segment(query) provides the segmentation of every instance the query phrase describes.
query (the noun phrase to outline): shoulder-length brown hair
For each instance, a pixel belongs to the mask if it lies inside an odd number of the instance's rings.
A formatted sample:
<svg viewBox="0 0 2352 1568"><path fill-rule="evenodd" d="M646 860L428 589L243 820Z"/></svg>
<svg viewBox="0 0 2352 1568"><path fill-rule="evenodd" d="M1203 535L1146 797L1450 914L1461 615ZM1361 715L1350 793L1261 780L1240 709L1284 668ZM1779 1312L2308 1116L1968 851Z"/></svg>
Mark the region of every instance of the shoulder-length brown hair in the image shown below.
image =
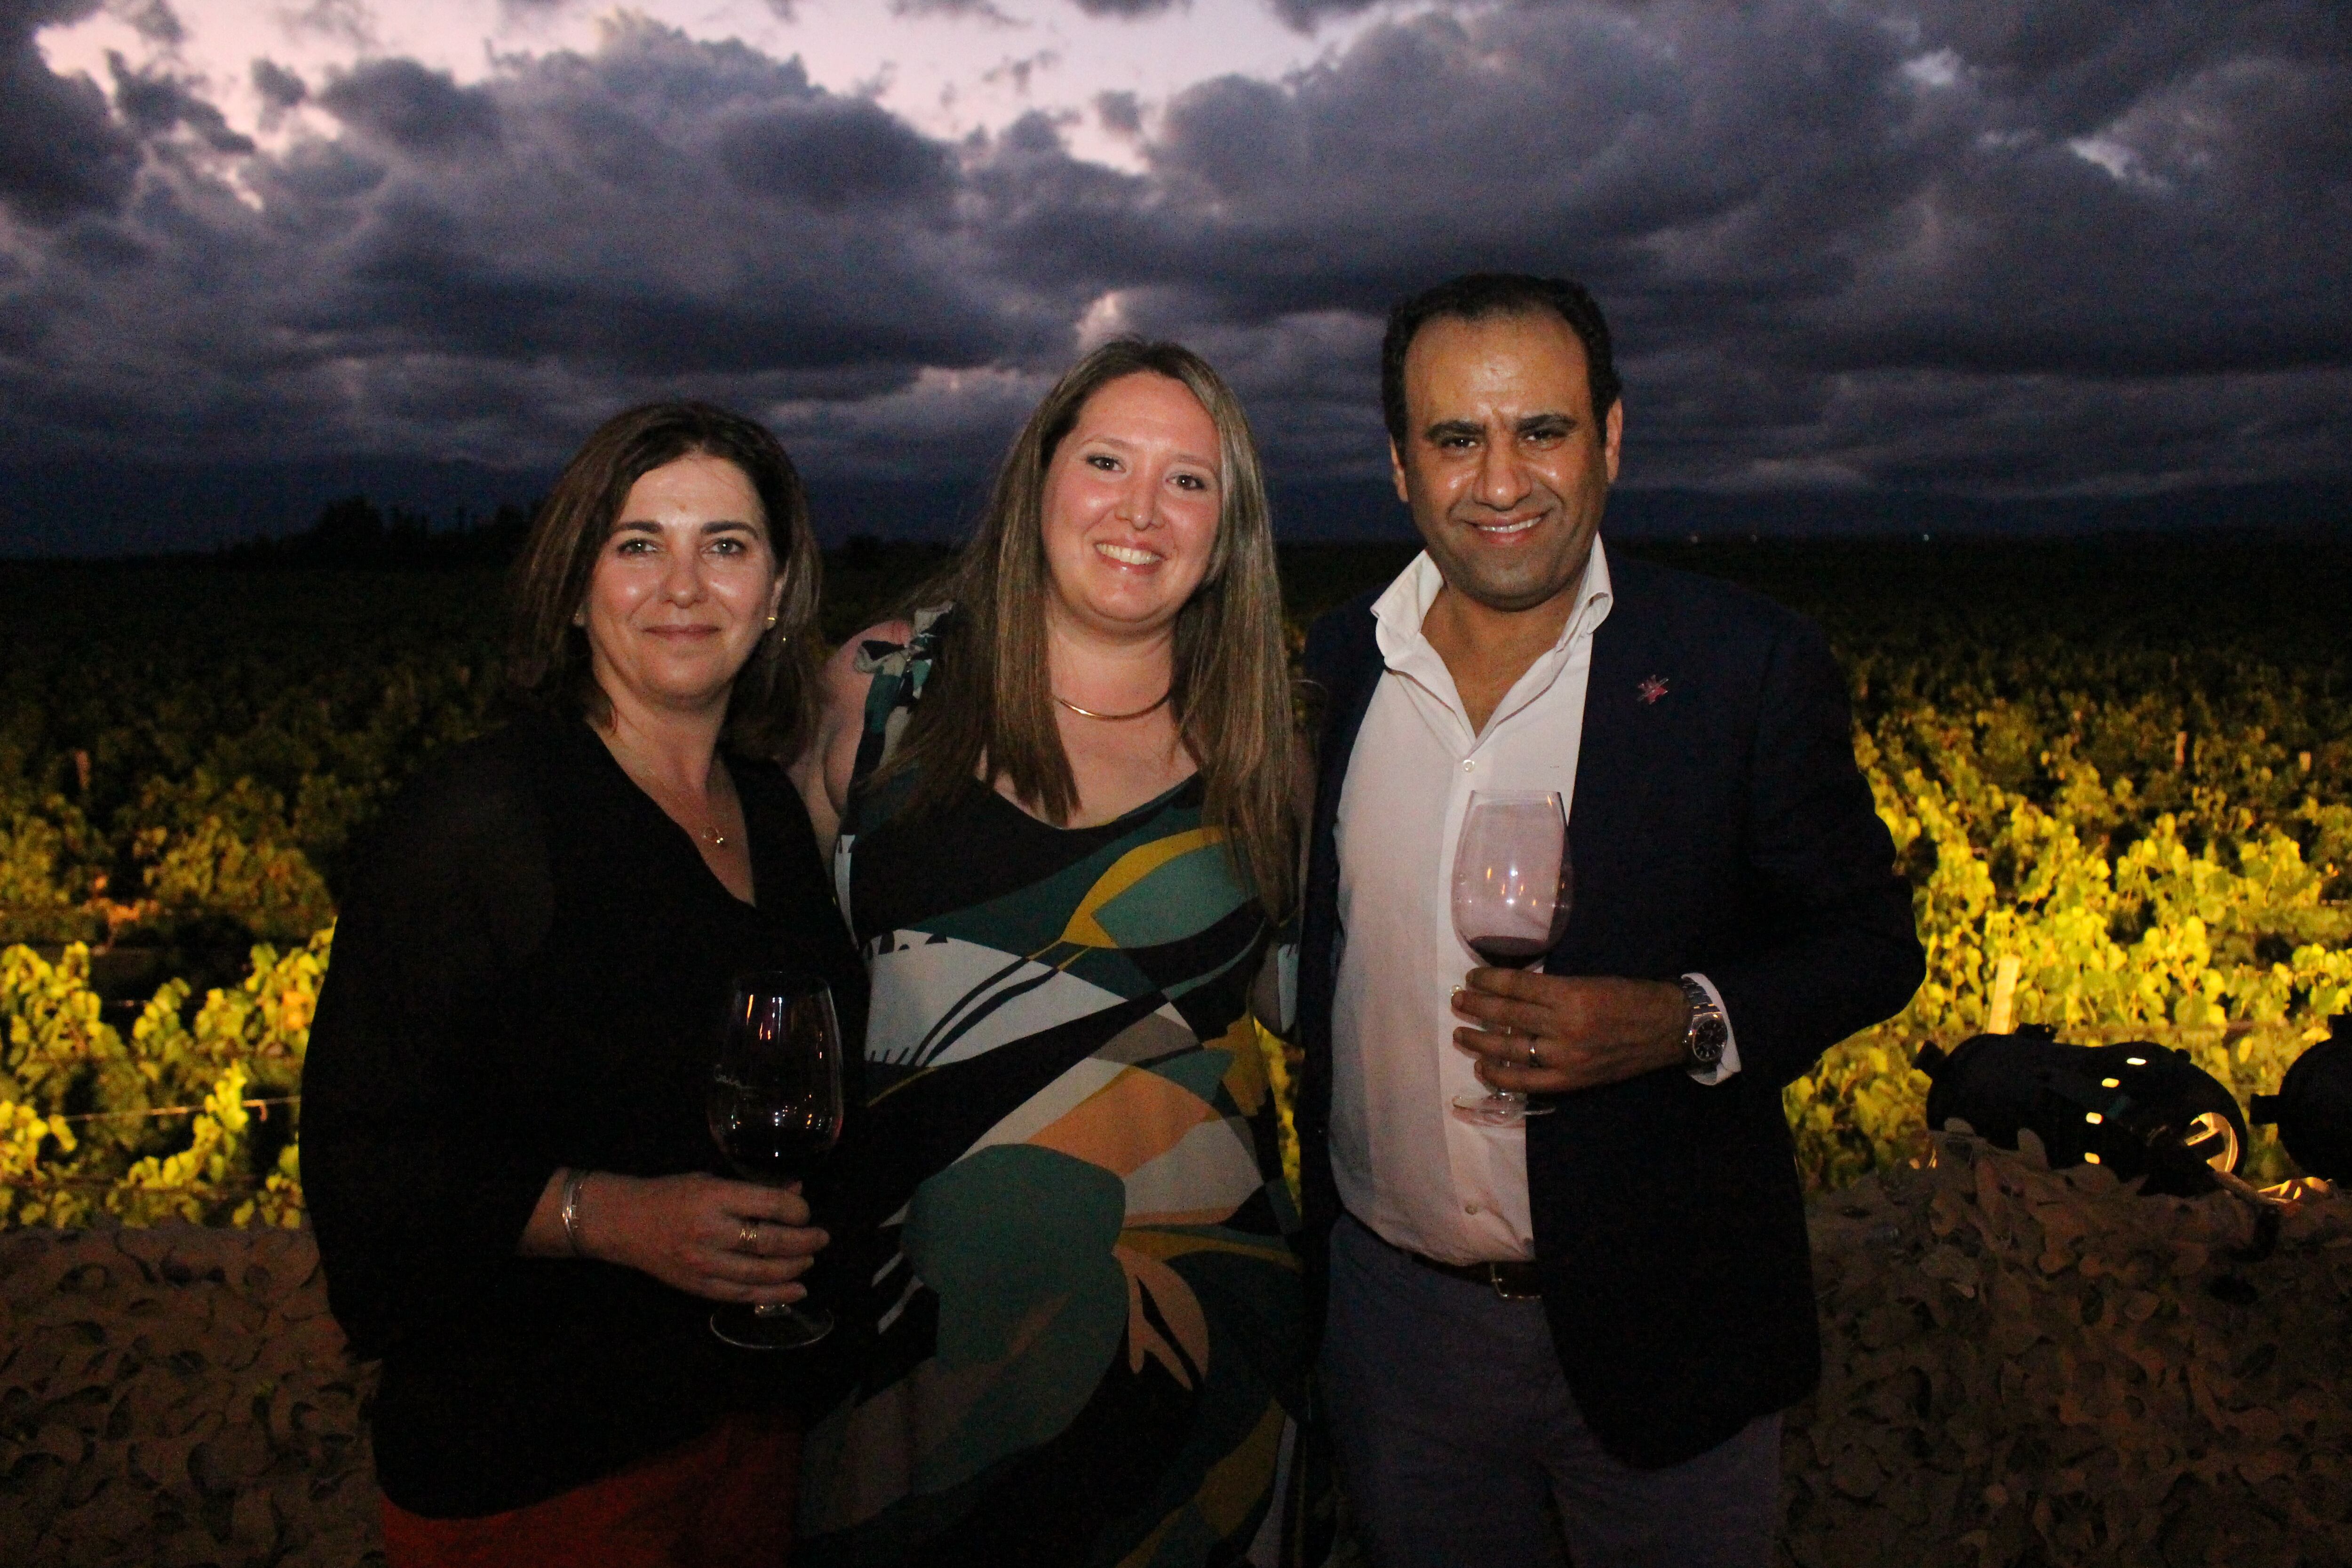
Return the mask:
<svg viewBox="0 0 2352 1568"><path fill-rule="evenodd" d="M778 758L793 756L813 729L817 663L814 627L823 564L809 527L803 483L783 447L762 426L720 407L695 401L645 404L618 415L598 428L567 464L540 510L510 574L508 674L509 689L531 706L573 705L600 726L610 721L610 700L593 678L586 631L573 622L585 599L596 562L633 486L644 474L693 454L730 462L745 475L760 500L768 543L785 584L775 619L735 677L730 691L725 740L750 754Z"/></svg>
<svg viewBox="0 0 2352 1568"><path fill-rule="evenodd" d="M1198 764L1204 790L1204 822L1224 828L1237 870L1277 919L1287 910L1296 884L1292 704L1276 564L1264 480L1253 437L1237 397L1204 359L1175 343L1118 339L1093 351L1066 374L1034 411L1002 463L983 521L939 585L956 608L944 628L939 665L887 769L917 777L907 808L917 816L944 805L974 777L1008 780L1015 795L1055 823L1066 823L1079 802L1055 720L1048 674L1046 608L1051 593L1042 528L1045 478L1057 448L1095 392L1130 374L1151 374L1180 381L1199 401L1218 431L1222 497L1217 533L1202 583L1178 615L1174 630L1172 706L1182 742Z"/></svg>

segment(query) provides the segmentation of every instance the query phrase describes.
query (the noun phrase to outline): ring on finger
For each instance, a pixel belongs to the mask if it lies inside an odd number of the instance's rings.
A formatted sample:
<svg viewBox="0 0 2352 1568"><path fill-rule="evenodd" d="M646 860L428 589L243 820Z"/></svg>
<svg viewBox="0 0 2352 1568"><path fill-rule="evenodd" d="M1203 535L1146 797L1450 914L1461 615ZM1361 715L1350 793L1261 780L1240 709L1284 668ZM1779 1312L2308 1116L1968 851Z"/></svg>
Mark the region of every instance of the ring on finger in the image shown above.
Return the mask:
<svg viewBox="0 0 2352 1568"><path fill-rule="evenodd" d="M1507 1023L1504 1023L1499 1026L1499 1032L1506 1038L1513 1037L1516 1032L1513 1026Z"/></svg>
<svg viewBox="0 0 2352 1568"><path fill-rule="evenodd" d="M747 1219L742 1222L737 1240L736 1250L747 1253L755 1253L760 1226L757 1219Z"/></svg>
<svg viewBox="0 0 2352 1568"><path fill-rule="evenodd" d="M1534 1038L1530 1037L1527 1045L1527 1067L1533 1068L1539 1066L1537 1047Z"/></svg>

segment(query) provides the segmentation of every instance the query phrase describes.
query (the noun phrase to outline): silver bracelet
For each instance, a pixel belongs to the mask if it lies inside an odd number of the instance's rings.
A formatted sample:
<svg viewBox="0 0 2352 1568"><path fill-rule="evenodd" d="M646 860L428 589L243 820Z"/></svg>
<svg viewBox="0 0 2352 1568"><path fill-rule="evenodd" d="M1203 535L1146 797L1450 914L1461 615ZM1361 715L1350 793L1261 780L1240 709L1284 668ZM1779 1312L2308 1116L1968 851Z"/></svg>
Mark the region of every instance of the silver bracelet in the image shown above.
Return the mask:
<svg viewBox="0 0 2352 1568"><path fill-rule="evenodd" d="M582 1191L590 1173L584 1170L572 1170L563 1185L560 1213L561 1221L572 1255L576 1257L583 1256L578 1228Z"/></svg>

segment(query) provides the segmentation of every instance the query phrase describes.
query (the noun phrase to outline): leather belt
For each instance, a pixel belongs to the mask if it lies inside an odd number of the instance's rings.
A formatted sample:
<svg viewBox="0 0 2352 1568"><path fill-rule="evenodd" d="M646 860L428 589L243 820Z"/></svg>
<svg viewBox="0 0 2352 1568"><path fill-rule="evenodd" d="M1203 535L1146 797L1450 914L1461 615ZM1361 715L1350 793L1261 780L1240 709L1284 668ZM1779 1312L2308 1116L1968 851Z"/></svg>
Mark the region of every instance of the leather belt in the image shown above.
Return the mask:
<svg viewBox="0 0 2352 1568"><path fill-rule="evenodd" d="M1540 1282L1535 1263L1524 1260L1497 1261L1466 1265L1444 1262L1399 1247L1411 1260L1427 1269L1474 1284L1490 1287L1499 1298L1507 1300L1533 1300L1541 1299Z"/></svg>
<svg viewBox="0 0 2352 1568"><path fill-rule="evenodd" d="M1424 1268L1469 1283L1491 1288L1499 1298L1508 1300L1531 1300L1542 1298L1537 1265L1528 1259L1463 1264L1444 1262L1401 1247L1381 1236L1379 1232L1349 1214L1347 1218L1384 1247Z"/></svg>

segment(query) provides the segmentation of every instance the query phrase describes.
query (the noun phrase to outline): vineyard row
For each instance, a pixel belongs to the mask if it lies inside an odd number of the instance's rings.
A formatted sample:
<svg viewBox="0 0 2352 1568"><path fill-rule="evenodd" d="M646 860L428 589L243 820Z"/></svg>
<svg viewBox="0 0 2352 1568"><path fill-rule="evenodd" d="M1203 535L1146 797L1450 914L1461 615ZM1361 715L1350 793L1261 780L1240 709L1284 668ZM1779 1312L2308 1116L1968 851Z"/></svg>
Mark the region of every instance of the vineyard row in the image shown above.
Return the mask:
<svg viewBox="0 0 2352 1568"><path fill-rule="evenodd" d="M1784 1094L1803 1173L1821 1190L1915 1159L1924 1148L1926 1078L1909 1065L1923 1041L1949 1044L1985 1026L2006 958L2013 1017L2051 1024L2067 1039L2147 1037L2179 1045L2242 1099L2270 1089L2331 1014L2352 1009L2352 912L2327 896L2337 864L2306 858L2305 838L2336 854L2352 836L2352 807L2305 804L2298 835L2275 823L2190 847L2168 814L2118 849L2077 826L2114 816L2117 804L2090 763L2064 760L2059 802L2048 807L1992 782L1970 761L1968 725L1953 726L1926 710L1856 739L1881 814L1912 877L1928 977L1903 1014L1836 1047ZM0 953L0 1014L8 1034L0 1068L0 1219L16 1225L84 1226L107 1215L122 1224L296 1225L301 1211L296 1094L317 992L331 958L331 927L287 952L258 944L242 983L212 989L195 1005L185 980L165 981L124 1033L106 1020L85 945L70 944L54 963L20 944ZM2292 1173L2273 1137L2258 1134L2248 1174L2269 1181ZM1937 758L1933 773L1909 757L1925 747Z"/></svg>

